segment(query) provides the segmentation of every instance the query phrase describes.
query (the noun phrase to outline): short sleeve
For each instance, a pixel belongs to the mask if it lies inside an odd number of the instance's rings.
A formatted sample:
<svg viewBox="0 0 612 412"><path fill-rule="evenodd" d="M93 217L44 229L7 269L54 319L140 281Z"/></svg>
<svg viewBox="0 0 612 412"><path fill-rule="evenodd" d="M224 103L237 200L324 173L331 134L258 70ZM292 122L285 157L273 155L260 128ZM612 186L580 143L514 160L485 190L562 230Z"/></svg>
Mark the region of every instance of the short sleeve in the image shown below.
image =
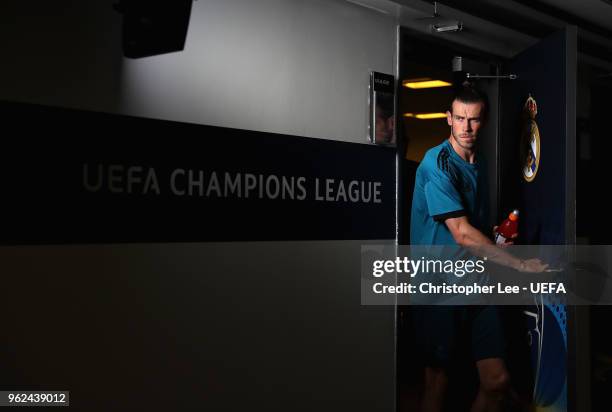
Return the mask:
<svg viewBox="0 0 612 412"><path fill-rule="evenodd" d="M428 212L433 219L437 221L443 221L449 218L458 217L467 215L467 213L460 194L455 186L452 182L447 174L437 170L436 173L432 173L429 180L425 185L424 189Z"/></svg>

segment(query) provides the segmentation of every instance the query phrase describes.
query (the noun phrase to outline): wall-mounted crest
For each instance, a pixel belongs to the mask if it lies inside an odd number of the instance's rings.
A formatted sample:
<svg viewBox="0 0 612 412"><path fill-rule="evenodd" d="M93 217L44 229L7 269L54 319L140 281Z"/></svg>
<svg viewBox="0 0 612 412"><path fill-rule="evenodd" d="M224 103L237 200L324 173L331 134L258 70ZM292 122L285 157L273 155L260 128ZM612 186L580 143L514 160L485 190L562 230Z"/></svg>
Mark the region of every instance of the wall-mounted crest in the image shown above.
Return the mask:
<svg viewBox="0 0 612 412"><path fill-rule="evenodd" d="M523 108L524 120L524 125L521 140L522 153L521 158L523 162L522 171L524 179L528 182L532 182L538 173L541 154L540 134L538 126L535 120L537 113L537 103L530 94Z"/></svg>

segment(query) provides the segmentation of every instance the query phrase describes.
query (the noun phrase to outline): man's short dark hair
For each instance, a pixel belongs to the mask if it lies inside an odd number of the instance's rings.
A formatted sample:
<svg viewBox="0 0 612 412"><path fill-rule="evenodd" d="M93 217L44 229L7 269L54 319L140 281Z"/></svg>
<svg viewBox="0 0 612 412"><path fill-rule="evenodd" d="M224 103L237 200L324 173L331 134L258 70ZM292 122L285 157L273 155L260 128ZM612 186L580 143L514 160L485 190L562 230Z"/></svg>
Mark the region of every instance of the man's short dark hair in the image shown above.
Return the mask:
<svg viewBox="0 0 612 412"><path fill-rule="evenodd" d="M483 120L487 118L488 112L488 100L487 96L476 89L470 85L463 85L455 91L453 98L451 101L451 106L449 111L452 113L452 102L457 101L468 104L475 103L482 103L483 107L482 116Z"/></svg>

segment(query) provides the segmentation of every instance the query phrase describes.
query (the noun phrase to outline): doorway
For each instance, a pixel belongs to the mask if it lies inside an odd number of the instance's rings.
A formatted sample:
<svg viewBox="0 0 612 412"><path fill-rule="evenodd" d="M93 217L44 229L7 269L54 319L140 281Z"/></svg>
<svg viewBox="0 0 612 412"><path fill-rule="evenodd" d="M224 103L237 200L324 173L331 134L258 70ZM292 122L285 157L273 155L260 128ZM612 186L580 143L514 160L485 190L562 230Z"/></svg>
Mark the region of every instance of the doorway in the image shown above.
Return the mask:
<svg viewBox="0 0 612 412"><path fill-rule="evenodd" d="M529 222L529 226L522 226L523 244L572 244L574 235L575 165L572 161L572 148L575 144L575 100L572 82L575 77L575 30L569 28L537 43L510 59L494 56L436 37L403 29L400 33L398 101L398 244L410 244L410 212L416 170L425 152L448 138L449 131L445 115L455 88L468 81L489 98L489 117L479 136L479 158L486 159L488 179L491 227L516 206L525 211L524 222ZM561 332L539 343L539 351L527 346L528 320L520 307L509 307L502 312L507 347L512 348L506 361L513 381L522 398L533 401L536 406L553 406L560 411L572 410L568 405L568 391L574 377L568 376L565 363L545 364L548 357L565 359L572 346L566 337L565 307L544 307L541 316L551 320L546 324ZM410 306L398 306L397 329L397 403L399 411L417 410L422 386L423 366L414 343ZM523 160L520 155L519 144L521 111L526 98L532 94L541 104L541 136L546 135L546 152L542 154L540 172L536 179L525 181L521 175ZM478 386L475 368L467 368L457 375L461 380L449 384L449 403L456 410L467 410ZM534 371L541 367L547 370L536 383ZM510 74L518 74L518 82L504 76ZM428 81L430 87L414 86ZM551 205L546 209L541 209L542 204Z"/></svg>
<svg viewBox="0 0 612 412"><path fill-rule="evenodd" d="M489 221L497 220L498 189L498 149L499 145L498 114L499 79L467 79L467 73L493 77L499 73L500 59L462 46L455 45L403 28L400 35L400 58L398 92L398 240L399 244L410 244L410 215L416 170L427 151L448 139L449 131L446 115L456 89L468 82L487 96L489 109L488 121L484 125L479 138L479 156L486 159L489 193ZM423 387L422 377L424 365L420 364L412 328L412 318L410 306L398 306L397 372L398 382L397 395L398 412L418 410ZM462 385L448 386L454 389L449 395L457 410L469 410L469 405L476 393L478 381L474 369L461 370L463 377Z"/></svg>

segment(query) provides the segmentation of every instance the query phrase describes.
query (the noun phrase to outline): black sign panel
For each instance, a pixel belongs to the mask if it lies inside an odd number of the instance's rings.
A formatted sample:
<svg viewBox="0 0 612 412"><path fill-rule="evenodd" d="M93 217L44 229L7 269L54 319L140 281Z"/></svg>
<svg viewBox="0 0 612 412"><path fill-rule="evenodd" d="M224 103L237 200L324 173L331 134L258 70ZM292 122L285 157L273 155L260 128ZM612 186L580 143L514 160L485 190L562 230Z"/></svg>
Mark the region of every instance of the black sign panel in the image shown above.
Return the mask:
<svg viewBox="0 0 612 412"><path fill-rule="evenodd" d="M395 85L394 81L395 81L392 75L376 72L371 72L371 87L375 92L379 92L393 94Z"/></svg>
<svg viewBox="0 0 612 412"><path fill-rule="evenodd" d="M5 102L0 104L4 135L0 162L3 205L1 240L3 244L229 241L365 239L395 239L395 150L391 148L132 117Z"/></svg>
<svg viewBox="0 0 612 412"><path fill-rule="evenodd" d="M385 145L395 145L395 81L392 75L376 72L371 72L370 77L370 112L369 135L370 142Z"/></svg>

